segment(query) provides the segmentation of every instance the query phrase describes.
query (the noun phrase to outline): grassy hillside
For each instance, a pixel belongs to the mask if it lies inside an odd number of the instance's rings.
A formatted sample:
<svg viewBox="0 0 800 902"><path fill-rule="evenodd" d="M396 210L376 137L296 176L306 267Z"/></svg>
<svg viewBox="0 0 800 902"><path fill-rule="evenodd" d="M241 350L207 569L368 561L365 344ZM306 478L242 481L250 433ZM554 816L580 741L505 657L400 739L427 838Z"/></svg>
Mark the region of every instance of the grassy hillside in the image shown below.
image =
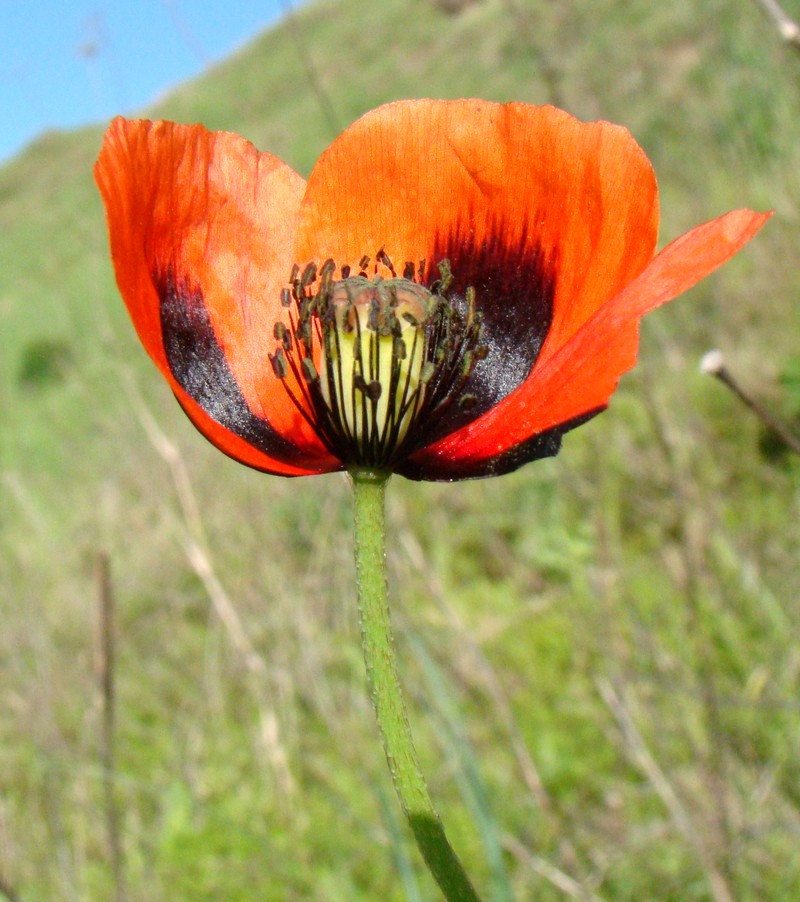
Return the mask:
<svg viewBox="0 0 800 902"><path fill-rule="evenodd" d="M305 173L338 129L380 102L409 95L556 102L583 119L606 118L627 125L650 155L660 179L664 241L732 207L776 208L777 214L751 247L717 275L645 323L640 368L625 378L609 412L567 437L561 456L499 479L449 486L394 481L390 488L390 568L401 663L421 757L454 844L489 899L791 899L800 880L800 730L799 462L773 448L749 413L696 367L703 350L716 345L750 388L787 419L798 416L799 269L795 263L800 192L800 56L783 47L757 3L475 0L453 15L432 0L322 0L144 113L237 131ZM288 481L249 472L220 455L193 431L137 343L111 276L101 209L90 175L103 129L45 135L0 171L0 799L0 886L20 899L229 899L411 900L436 898L395 806L365 691L354 606L348 486L342 476ZM116 613L116 758L111 803L104 783L98 567L107 558Z"/></svg>

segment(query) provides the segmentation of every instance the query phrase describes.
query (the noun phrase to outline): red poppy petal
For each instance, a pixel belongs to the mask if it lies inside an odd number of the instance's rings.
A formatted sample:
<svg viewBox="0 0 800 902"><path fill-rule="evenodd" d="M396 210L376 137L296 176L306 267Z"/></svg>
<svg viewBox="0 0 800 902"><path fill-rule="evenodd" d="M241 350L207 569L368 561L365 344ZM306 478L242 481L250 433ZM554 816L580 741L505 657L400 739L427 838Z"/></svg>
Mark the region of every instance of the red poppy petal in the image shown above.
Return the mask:
<svg viewBox="0 0 800 902"><path fill-rule="evenodd" d="M198 431L218 449L235 460L245 465L270 474L288 477L312 475L318 475L343 469L341 463L334 459L326 460L315 460L303 455L286 455L293 457L290 462L268 455L232 431L222 426L206 413L172 378L168 377L176 396L184 411Z"/></svg>
<svg viewBox="0 0 800 902"><path fill-rule="evenodd" d="M603 306L570 339L559 346L549 339L527 382L480 419L409 458L420 479L466 478L493 473L492 460L501 463L519 446L527 442L533 451L538 451L535 439L541 434L563 432L606 406L622 374L635 365L638 343L638 322L642 316L688 289L723 264L756 234L771 215L740 209L691 230L667 246L636 279ZM543 454L526 457L522 454L514 458L516 467Z"/></svg>
<svg viewBox="0 0 800 902"><path fill-rule="evenodd" d="M233 134L209 132L205 127L116 119L108 130L94 173L106 206L112 254L119 287L143 344L203 431L213 442L239 447L239 441L222 434L238 435L236 418L253 417L252 428L260 427L260 444L253 452L260 468L333 469L339 467L298 412L269 363L268 354L274 350L273 326L280 315L280 290L288 278L297 209L305 187L302 178L270 154L261 154L249 143ZM221 417L191 387L200 385L206 399L214 395L220 378L240 406ZM175 363L183 361L193 382L179 379ZM181 382L196 403L197 411L181 395ZM211 428L198 410L204 410L218 426ZM195 333L198 327L205 327L205 346ZM205 353L209 344L216 350L210 364Z"/></svg>
<svg viewBox="0 0 800 902"><path fill-rule="evenodd" d="M373 254L383 247L400 271L406 261L432 260L439 251L458 257L459 235L471 251L488 243L507 256L509 282L517 277L511 266L533 247L554 267L557 284L556 315L552 328L558 336L569 334L642 270L653 255L657 228L657 193L652 167L627 130L606 122L582 123L559 109L514 103L504 105L482 101L418 101L394 102L365 115L342 134L320 158L309 179L297 232L297 261L329 257L355 265L362 254ZM457 279L460 265L472 266L467 253L451 262ZM524 284L512 293L524 295Z"/></svg>
<svg viewBox="0 0 800 902"><path fill-rule="evenodd" d="M495 455L480 459L439 449L439 444L411 455L396 468L396 472L411 480L444 481L449 482L503 475L512 472L527 463L556 455L560 452L562 438L565 433L591 419L604 408L600 408L540 433L535 434L519 444L507 448Z"/></svg>
<svg viewBox="0 0 800 902"><path fill-rule="evenodd" d="M309 179L298 228L296 250L299 263L327 258L356 266L360 257L384 249L400 271L406 261L431 260L453 235L468 237L473 248L489 240L508 252L538 245L557 269L559 291L571 300L560 330L581 322L644 267L652 255L657 229L656 183L648 160L626 129L604 122L584 124L559 109L515 103L505 105L478 100L452 101L417 100L392 103L366 114L338 137L318 161Z"/></svg>
<svg viewBox="0 0 800 902"><path fill-rule="evenodd" d="M465 391L476 400L469 411L454 405L436 426L440 437L479 416L525 381L549 332L561 344L605 302L640 272L654 254L657 226L657 193L652 167L626 129L604 122L586 124L555 108L514 103L504 105L477 100L447 101L419 100L389 104L365 115L334 141L311 172L300 217L296 249L297 263L330 258L356 267L363 254L374 256L383 247L398 273L424 259L426 280L436 278L436 264L445 257L450 261L456 292L475 287L477 306L483 311L488 357L476 366Z"/></svg>

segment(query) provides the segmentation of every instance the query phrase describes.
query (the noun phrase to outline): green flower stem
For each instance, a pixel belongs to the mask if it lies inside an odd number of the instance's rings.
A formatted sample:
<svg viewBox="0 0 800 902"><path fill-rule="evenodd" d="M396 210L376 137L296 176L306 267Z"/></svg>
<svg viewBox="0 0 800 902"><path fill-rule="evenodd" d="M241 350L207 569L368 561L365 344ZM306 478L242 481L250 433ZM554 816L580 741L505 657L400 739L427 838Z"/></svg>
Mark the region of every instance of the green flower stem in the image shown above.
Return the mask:
<svg viewBox="0 0 800 902"><path fill-rule="evenodd" d="M393 637L391 629L385 563L385 489L390 474L369 470L351 471L354 494L354 521L355 555L362 643L369 689L394 786L424 859L447 900L454 902L478 902L479 898L446 837L443 827L429 795L414 746L396 665Z"/></svg>

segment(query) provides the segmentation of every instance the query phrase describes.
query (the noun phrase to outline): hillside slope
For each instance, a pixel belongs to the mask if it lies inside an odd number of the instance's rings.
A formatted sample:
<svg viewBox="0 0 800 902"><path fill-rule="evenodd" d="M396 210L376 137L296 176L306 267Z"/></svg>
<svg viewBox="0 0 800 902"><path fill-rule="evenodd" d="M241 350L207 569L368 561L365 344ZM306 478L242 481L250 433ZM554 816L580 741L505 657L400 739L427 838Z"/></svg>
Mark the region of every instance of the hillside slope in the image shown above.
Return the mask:
<svg viewBox="0 0 800 902"><path fill-rule="evenodd" d="M700 353L720 345L751 388L787 416L800 405L779 383L797 358L799 268L794 264L800 187L800 62L782 47L758 5L715 0L548 3L527 0L475 0L453 14L433 0L320 0L142 114L237 131L306 174L335 133L369 108L394 98L424 96L555 102L583 119L605 118L627 125L649 154L661 181L664 241L732 207L776 208L777 216L740 258L645 326L641 367L626 379L611 411L568 438L561 456L498 480L457 486L392 484L390 561L401 652L422 757L457 847L493 898L723 899L782 899L800 879L797 738L800 499L797 462L760 451L761 429L720 386L696 372ZM101 208L90 174L103 128L46 134L0 171L0 570L4 586L0 640L0 877L25 898L110 898L114 881L101 773L102 735L94 634L98 560L108 554L118 618L116 800L126 887L131 898L320 899L433 898L399 822L364 692L352 595L347 485L341 477L286 481L246 471L219 455L189 425L141 350L113 285ZM244 633L244 645L223 615L229 602Z"/></svg>

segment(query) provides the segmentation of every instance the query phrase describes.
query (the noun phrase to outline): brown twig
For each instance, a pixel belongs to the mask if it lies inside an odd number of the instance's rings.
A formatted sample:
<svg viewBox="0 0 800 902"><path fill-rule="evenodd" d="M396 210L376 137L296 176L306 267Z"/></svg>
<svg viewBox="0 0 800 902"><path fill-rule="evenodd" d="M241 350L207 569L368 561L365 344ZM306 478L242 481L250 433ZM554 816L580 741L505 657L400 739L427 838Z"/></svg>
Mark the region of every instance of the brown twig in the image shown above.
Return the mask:
<svg viewBox="0 0 800 902"><path fill-rule="evenodd" d="M794 47L795 49L800 50L800 27L783 9L775 0L759 0L759 2L771 18L784 42Z"/></svg>
<svg viewBox="0 0 800 902"><path fill-rule="evenodd" d="M714 376L727 387L760 419L763 424L783 441L786 446L796 453L800 455L800 439L790 431L788 427L767 410L764 406L746 391L728 370L721 352L717 350L713 350L706 353L702 358L700 366L702 372Z"/></svg>
<svg viewBox="0 0 800 902"><path fill-rule="evenodd" d="M440 581L432 570L425 565L423 550L416 536L407 523L403 523L397 533L397 539L412 565L427 582L429 595L458 636L460 647L468 653L468 663L459 669L469 674L471 684L478 680L491 701L492 709L506 732L523 782L538 808L541 815L555 833L562 835L561 847L575 857L572 841L566 836L564 818L555 800L548 792L519 727L510 701L498 674L473 633L469 630L456 609L450 602ZM573 876L561 870L554 864L528 850L522 843L510 836L505 836L502 844L519 860L571 897L596 902L598 898L587 886L585 878Z"/></svg>
<svg viewBox="0 0 800 902"><path fill-rule="evenodd" d="M182 13L176 0L162 0L162 4L166 7L168 14L186 47L193 53L204 67L209 67L212 61L212 56L205 45L198 36Z"/></svg>
<svg viewBox="0 0 800 902"><path fill-rule="evenodd" d="M562 56L560 47L552 45L552 42L541 38L537 23L537 15L529 5L524 6L516 0L505 0L505 5L509 16L513 18L513 27L517 43L529 52L533 73L537 73L544 84L547 94L547 101L561 108L567 108L568 104L563 87L564 79L563 68L560 63Z"/></svg>
<svg viewBox="0 0 800 902"><path fill-rule="evenodd" d="M681 580L688 618L688 638L699 680L705 716L708 751L703 764L710 799L714 807L715 827L724 847L719 855L713 858L709 847L709 877L714 898L719 902L733 897L727 883L734 881L733 860L730 853L732 841L731 820L726 786L727 758L716 674L712 665L707 637L703 629L703 611L706 594L706 571L705 566L710 530L704 513L707 509L694 481L685 475L679 457L678 443L661 408L653 401L654 393L646 393L645 407L653 426L653 432L663 456L672 483L681 540L679 546L684 572Z"/></svg>
<svg viewBox="0 0 800 902"><path fill-rule="evenodd" d="M265 662L252 645L233 602L219 580L211 561L200 511L191 483L187 469L177 447L162 431L138 394L134 394L134 408L151 446L168 466L178 498L183 518L182 542L187 559L206 589L218 617L225 627L235 648L240 655L248 671L260 675L266 671Z"/></svg>
<svg viewBox="0 0 800 902"><path fill-rule="evenodd" d="M265 698L264 677L267 672L266 662L251 642L233 601L218 577L209 552L201 514L186 466L178 448L160 429L132 381L128 379L127 383L134 409L151 445L169 467L183 517L181 533L184 551L191 566L205 588L217 616L227 632L248 673L254 678L254 692L258 699L261 722L261 737L272 769L285 796L291 796L295 789L294 779L290 768L288 754L281 738L279 718L274 708Z"/></svg>
<svg viewBox="0 0 800 902"><path fill-rule="evenodd" d="M602 897L589 890L575 879L539 855L532 852L516 838L510 835L505 835L502 841L504 846L521 864L525 865L556 888L565 896L585 902L603 902Z"/></svg>
<svg viewBox="0 0 800 902"><path fill-rule="evenodd" d="M523 780L542 811L547 813L552 807L552 802L537 768L527 748L515 719L512 708L499 679L491 664L455 609L449 602L444 591L435 576L424 566L424 556L418 540L409 528L404 528L399 532L399 541L419 573L426 574L431 597L436 603L453 628L457 631L461 645L470 655L469 673L479 678L492 701L493 709L499 716L508 734Z"/></svg>
<svg viewBox="0 0 800 902"><path fill-rule="evenodd" d="M101 740L101 751L104 791L104 806L107 839L117 902L123 902L127 897L125 878L124 855L121 841L120 814L115 795L116 770L115 755L115 651L114 600L109 555L102 550L97 556L98 622L96 652L96 670L99 687L102 713Z"/></svg>
<svg viewBox="0 0 800 902"><path fill-rule="evenodd" d="M20 897L9 883L0 875L0 896L9 902L21 902Z"/></svg>
<svg viewBox="0 0 800 902"><path fill-rule="evenodd" d="M327 123L333 137L340 133L342 128L330 97L322 83L303 37L299 20L291 0L281 0L280 4L284 14L285 20L295 43L299 59L305 71L309 86L317 101L321 112Z"/></svg>
<svg viewBox="0 0 800 902"><path fill-rule="evenodd" d="M647 778L667 809L675 826L695 851L709 879L713 899L717 902L733 902L733 896L724 875L718 868L704 840L674 789L645 742L622 695L616 691L607 678L597 678L596 684L601 697L616 719L623 738L624 746L632 761Z"/></svg>

